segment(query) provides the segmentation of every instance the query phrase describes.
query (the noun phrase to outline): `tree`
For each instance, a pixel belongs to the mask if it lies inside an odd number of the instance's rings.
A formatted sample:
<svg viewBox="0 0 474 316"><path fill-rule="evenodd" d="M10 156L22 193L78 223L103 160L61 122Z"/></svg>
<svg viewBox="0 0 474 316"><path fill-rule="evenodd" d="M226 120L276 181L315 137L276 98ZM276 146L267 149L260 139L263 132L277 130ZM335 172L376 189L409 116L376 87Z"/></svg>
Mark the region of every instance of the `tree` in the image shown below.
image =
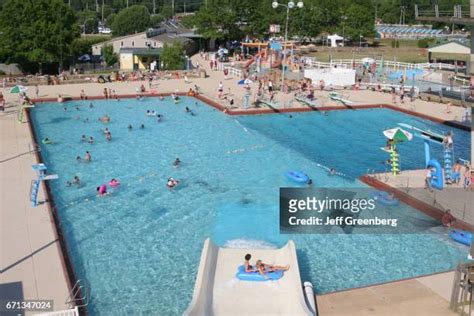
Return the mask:
<svg viewBox="0 0 474 316"><path fill-rule="evenodd" d="M238 25L239 20L237 16L230 6L226 5L214 6L209 5L208 7L203 7L194 15L182 21L189 27L196 27L198 33L207 39L219 40L240 38L243 34Z"/></svg>
<svg viewBox="0 0 474 316"><path fill-rule="evenodd" d="M62 0L37 0L33 1L15 0L7 0L0 12L0 52L0 58L9 62L16 62L25 67L25 71L42 71L43 64L59 63L61 69L63 62L70 53L70 46L73 40L80 35L79 30L74 13ZM30 67L34 63L36 67Z"/></svg>
<svg viewBox="0 0 474 316"><path fill-rule="evenodd" d="M146 7L141 5L134 5L125 10L120 11L114 19L111 26L112 30L114 36L121 36L135 33L145 31L150 25L150 13Z"/></svg>
<svg viewBox="0 0 474 316"><path fill-rule="evenodd" d="M155 15L151 16L151 24L149 24L153 27L157 27L165 18L160 14Z"/></svg>
<svg viewBox="0 0 474 316"><path fill-rule="evenodd" d="M375 35L374 19L373 10L367 10L367 8L361 5L353 4L349 6L346 12L347 19L345 23L345 36L352 39L354 41L358 41L361 34L364 37L369 37Z"/></svg>
<svg viewBox="0 0 474 316"><path fill-rule="evenodd" d="M95 36L90 36L77 38L72 42L71 47L71 52L74 57L79 57L85 54L89 54L92 55L92 45L108 40L110 38L109 36L99 35L93 35Z"/></svg>
<svg viewBox="0 0 474 316"><path fill-rule="evenodd" d="M118 57L116 53L114 53L112 45L104 45L102 48L101 53L103 58L105 62L108 66L111 66L115 65L118 61Z"/></svg>
<svg viewBox="0 0 474 316"><path fill-rule="evenodd" d="M178 70L183 69L184 65L184 57L185 59L184 51L182 46L178 41L170 45L165 44L163 48L162 54L160 56L163 63L164 68L168 70Z"/></svg>
<svg viewBox="0 0 474 316"><path fill-rule="evenodd" d="M97 32L97 28L99 21L97 14L95 11L82 11L77 14L78 20L79 25L82 27L82 31L85 33L93 33Z"/></svg>

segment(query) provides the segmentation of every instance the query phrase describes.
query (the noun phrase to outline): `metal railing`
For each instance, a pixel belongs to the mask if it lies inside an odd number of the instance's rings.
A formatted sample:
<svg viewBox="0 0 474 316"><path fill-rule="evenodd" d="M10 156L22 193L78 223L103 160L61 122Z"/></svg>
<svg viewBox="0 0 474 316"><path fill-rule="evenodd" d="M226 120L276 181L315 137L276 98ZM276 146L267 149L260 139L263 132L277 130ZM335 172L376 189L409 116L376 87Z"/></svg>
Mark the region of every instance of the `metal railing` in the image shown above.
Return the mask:
<svg viewBox="0 0 474 316"><path fill-rule="evenodd" d="M88 305L89 304L90 292L90 288L83 280L79 279L78 279L71 290L70 294L66 300L65 304L71 307L84 307Z"/></svg>

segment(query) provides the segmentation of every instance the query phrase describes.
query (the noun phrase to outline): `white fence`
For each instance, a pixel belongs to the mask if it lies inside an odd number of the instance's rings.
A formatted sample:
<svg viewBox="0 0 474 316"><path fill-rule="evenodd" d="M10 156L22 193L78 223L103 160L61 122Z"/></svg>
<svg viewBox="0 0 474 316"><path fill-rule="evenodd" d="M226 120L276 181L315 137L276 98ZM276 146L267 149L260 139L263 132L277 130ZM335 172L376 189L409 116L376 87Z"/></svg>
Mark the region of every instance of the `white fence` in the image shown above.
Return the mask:
<svg viewBox="0 0 474 316"><path fill-rule="evenodd" d="M463 67L457 67L454 65L443 63L410 63L390 61L383 61L383 65L383 66L387 68L391 68L395 70L402 69L400 70L411 69L421 69L425 70L428 69L451 70L460 69ZM310 68L314 68L318 69L323 68L332 68L336 67L345 68L350 68L364 64L362 59L334 59L329 62L323 62L317 61L312 58L308 58L306 63ZM381 60L377 60L375 64L379 67L382 62Z"/></svg>

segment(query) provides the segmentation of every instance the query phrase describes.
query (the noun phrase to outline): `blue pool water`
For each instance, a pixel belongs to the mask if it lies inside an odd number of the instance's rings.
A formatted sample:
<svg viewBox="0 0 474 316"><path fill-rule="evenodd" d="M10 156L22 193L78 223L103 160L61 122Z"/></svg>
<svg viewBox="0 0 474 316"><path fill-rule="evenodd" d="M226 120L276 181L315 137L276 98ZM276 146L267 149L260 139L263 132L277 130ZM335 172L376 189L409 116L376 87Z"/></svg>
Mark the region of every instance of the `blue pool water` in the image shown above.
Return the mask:
<svg viewBox="0 0 474 316"><path fill-rule="evenodd" d="M220 246L253 246L280 247L290 239L295 240L303 280L311 280L319 293L324 293L448 270L465 257L466 248L450 241L441 228L437 234L399 235L280 235L278 224L279 188L293 185L282 175L289 170L302 169L312 177L315 187L365 187L355 179L370 169L383 170L387 154L378 149L386 143L381 130L394 127L400 122L444 132L450 128L385 109L330 112L327 117L317 113L253 116L231 117L192 99L185 98L179 105L157 99L110 101L95 101L93 109L78 102L67 103L67 112L59 104L41 104L32 110L32 119L39 138L50 137L54 145L41 145L44 159L51 173L59 173L60 179L51 182L54 197L71 251L72 260L79 278L88 280L92 290L90 314L146 314L177 315L183 312L191 299L203 241L210 236ZM424 162L423 143L415 139L408 143L400 145L402 169L421 168ZM469 157L469 133L455 129L456 156ZM97 186L108 182L113 176L123 183L106 198L96 198L95 191ZM428 217L406 206L406 215L416 221L433 222ZM171 176L181 180L180 186L173 192L166 189L166 179ZM161 123L145 115L146 109L153 109L165 117ZM76 174L82 179L80 187L66 187L64 183ZM91 151L92 163L76 162L76 155L84 156L85 151ZM108 125L101 124L96 118L107 113L113 118ZM79 141L82 134L96 138L93 145ZM107 144L102 131L107 126L114 139ZM343 176L328 176L326 167L335 167ZM177 156L183 161L179 169L171 166ZM192 108L197 116L185 114L184 106ZM441 157L441 148L432 148L435 156ZM128 124L134 125L130 132L127 128Z"/></svg>

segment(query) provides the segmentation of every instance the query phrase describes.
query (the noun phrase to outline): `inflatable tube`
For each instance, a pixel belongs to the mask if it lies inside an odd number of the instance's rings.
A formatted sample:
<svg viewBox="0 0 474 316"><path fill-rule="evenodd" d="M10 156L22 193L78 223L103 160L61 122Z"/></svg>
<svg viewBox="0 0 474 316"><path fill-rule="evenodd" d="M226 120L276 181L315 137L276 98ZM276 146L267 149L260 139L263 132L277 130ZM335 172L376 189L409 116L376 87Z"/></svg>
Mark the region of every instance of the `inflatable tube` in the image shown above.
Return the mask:
<svg viewBox="0 0 474 316"><path fill-rule="evenodd" d="M458 242L467 246L470 246L472 242L472 233L466 231L454 230L450 232L449 235L454 241Z"/></svg>
<svg viewBox="0 0 474 316"><path fill-rule="evenodd" d="M259 273L257 272L245 272L245 267L242 265L238 267L238 272L237 270L236 276L239 280L246 281L255 281L259 282L264 281L272 281L277 280L283 277L283 271L279 270L274 272L270 272L266 273L269 279L267 279Z"/></svg>
<svg viewBox="0 0 474 316"><path fill-rule="evenodd" d="M52 144L53 143L52 140L46 138L42 140L42 143L45 144Z"/></svg>
<svg viewBox="0 0 474 316"><path fill-rule="evenodd" d="M182 101L179 99L175 99L174 102L176 104L180 103Z"/></svg>
<svg viewBox="0 0 474 316"><path fill-rule="evenodd" d="M428 162L427 167L433 168L436 170L432 171L431 186L436 189L441 190L443 189L443 173L442 168L440 164L437 160L433 159L432 159Z"/></svg>
<svg viewBox="0 0 474 316"><path fill-rule="evenodd" d="M395 206L399 205L399 200L394 198L390 198L390 194L388 192L382 191L376 191L371 194L371 195L376 202L386 205L391 206Z"/></svg>
<svg viewBox="0 0 474 316"><path fill-rule="evenodd" d="M300 171L290 171L286 173L285 172L286 177L298 183L307 183L309 179L309 177L304 173Z"/></svg>
<svg viewBox="0 0 474 316"><path fill-rule="evenodd" d="M121 183L117 180L113 181L109 181L109 183L108 183L110 187L115 188L119 186L120 184Z"/></svg>

